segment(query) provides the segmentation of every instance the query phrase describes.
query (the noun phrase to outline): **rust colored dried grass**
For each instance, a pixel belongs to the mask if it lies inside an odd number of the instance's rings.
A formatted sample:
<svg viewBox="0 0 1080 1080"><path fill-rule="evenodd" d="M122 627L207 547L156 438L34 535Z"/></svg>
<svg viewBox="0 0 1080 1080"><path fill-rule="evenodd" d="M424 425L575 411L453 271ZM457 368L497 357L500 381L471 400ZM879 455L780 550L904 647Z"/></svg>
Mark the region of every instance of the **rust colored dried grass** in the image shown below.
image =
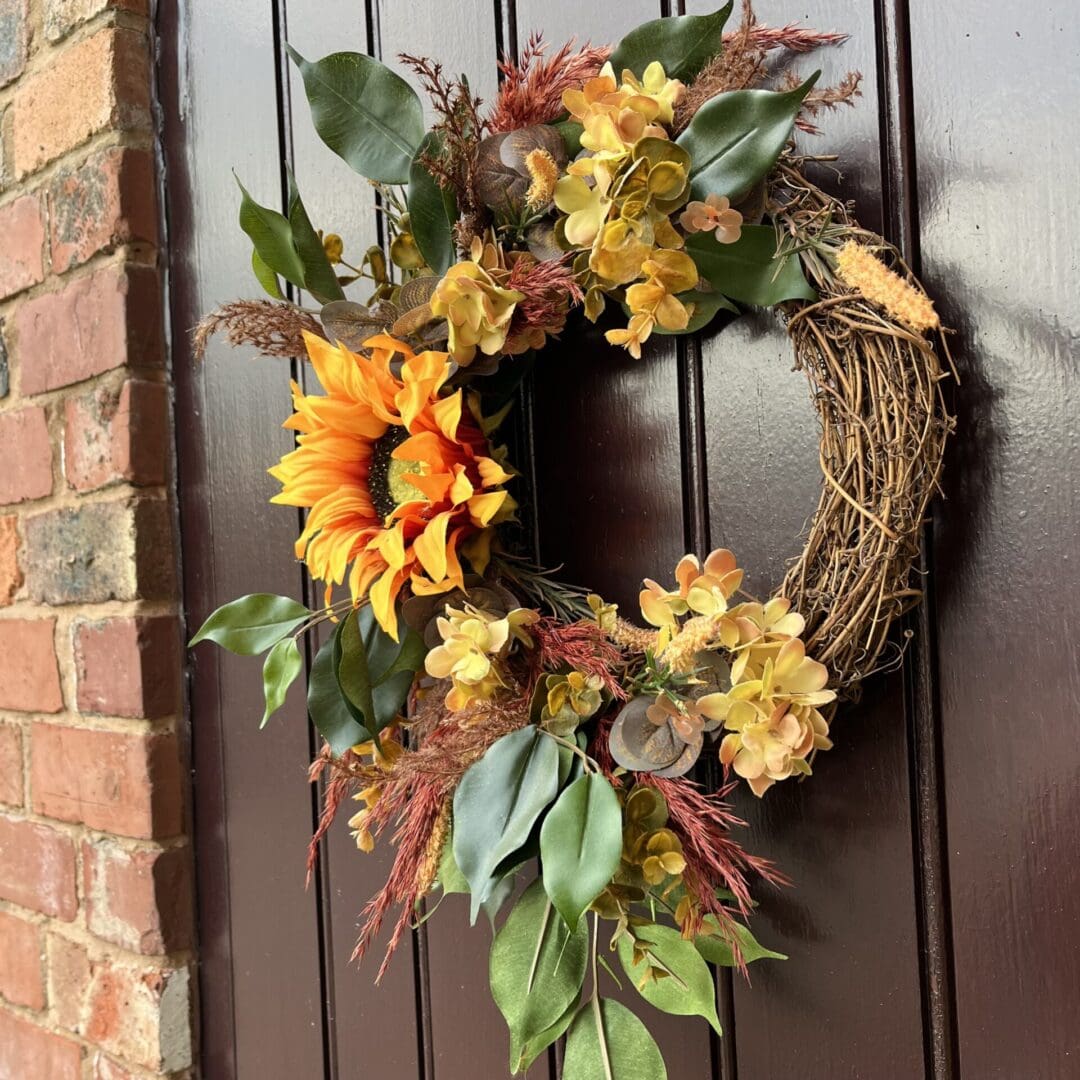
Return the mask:
<svg viewBox="0 0 1080 1080"><path fill-rule="evenodd" d="M625 700L627 695L615 673L623 663L620 650L608 641L604 633L596 624L584 621L566 624L550 619L544 619L532 629L537 646L534 652L535 681L543 671L556 671L565 665L601 679L605 688L618 700Z"/></svg>
<svg viewBox="0 0 1080 1080"><path fill-rule="evenodd" d="M535 263L530 260L520 259L511 268L506 287L520 291L524 298L516 304L510 331L511 338L532 329L539 329L550 335L557 335L564 328L569 306L583 302L584 295L578 277L564 259L546 260Z"/></svg>
<svg viewBox="0 0 1080 1080"><path fill-rule="evenodd" d="M192 332L193 356L198 363L203 360L210 340L217 332L224 331L231 346L252 345L264 356L281 358L304 357L306 352L303 336L304 330L324 338L322 326L314 316L290 303L261 300L243 300L226 304L202 318Z"/></svg>

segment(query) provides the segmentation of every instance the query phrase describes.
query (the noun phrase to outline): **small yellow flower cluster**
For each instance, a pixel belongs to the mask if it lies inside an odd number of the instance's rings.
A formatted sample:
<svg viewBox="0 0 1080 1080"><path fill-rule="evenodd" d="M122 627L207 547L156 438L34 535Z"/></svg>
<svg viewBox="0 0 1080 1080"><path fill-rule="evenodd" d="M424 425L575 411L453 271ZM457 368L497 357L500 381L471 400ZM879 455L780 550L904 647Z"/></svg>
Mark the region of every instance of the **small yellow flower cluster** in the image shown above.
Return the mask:
<svg viewBox="0 0 1080 1080"><path fill-rule="evenodd" d="M837 269L841 280L861 293L866 299L882 308L889 314L912 329L918 331L939 328L940 320L931 300L922 292L888 267L867 247L853 240L848 240L837 254Z"/></svg>
<svg viewBox="0 0 1080 1080"><path fill-rule="evenodd" d="M380 742L370 741L358 744L352 748L354 754L363 757L370 757L372 764L384 773L389 773L400 756L405 752L398 736L399 729L396 723L383 731ZM363 802L365 807L349 818L348 824L359 850L369 853L374 849L375 840L366 823L368 816L381 797L384 784L374 783L352 796L354 801Z"/></svg>
<svg viewBox="0 0 1080 1080"><path fill-rule="evenodd" d="M678 835L667 828L667 808L661 795L653 788L639 785L632 790L627 798L624 810L624 838L623 861L632 878L638 873L646 884L653 887L664 886L661 895L665 896L680 885L686 862Z"/></svg>
<svg viewBox="0 0 1080 1080"><path fill-rule="evenodd" d="M545 680L545 702L541 711L540 726L561 738L570 736L582 722L595 714L602 704L602 681L598 675L590 675L580 671L573 670L565 674L548 675Z"/></svg>

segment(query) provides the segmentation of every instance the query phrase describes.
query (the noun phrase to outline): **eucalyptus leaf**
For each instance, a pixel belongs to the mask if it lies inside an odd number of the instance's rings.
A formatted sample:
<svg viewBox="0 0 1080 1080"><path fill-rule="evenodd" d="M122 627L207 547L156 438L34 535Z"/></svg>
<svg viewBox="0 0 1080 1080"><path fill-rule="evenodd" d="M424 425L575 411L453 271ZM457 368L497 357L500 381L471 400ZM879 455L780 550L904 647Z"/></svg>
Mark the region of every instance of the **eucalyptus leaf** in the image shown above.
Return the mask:
<svg viewBox="0 0 1080 1080"><path fill-rule="evenodd" d="M632 933L649 954L638 963L634 963L634 943L629 933L620 937L618 945L619 957L625 972L643 998L662 1011L672 1014L703 1016L719 1034L723 1034L716 1009L714 980L707 965L693 943L683 939L679 931L671 927L654 924L636 928ZM649 974L650 966L667 972L665 977L653 979Z"/></svg>
<svg viewBox="0 0 1080 1080"><path fill-rule="evenodd" d="M798 254L789 254L777 260L777 236L773 225L743 225L739 240L732 244L719 244L711 233L702 233L687 238L686 251L693 258L699 273L720 293L747 304L768 307L790 299L816 299L816 293L805 277Z"/></svg>
<svg viewBox="0 0 1080 1080"><path fill-rule="evenodd" d="M508 1024L512 1042L511 1061L518 1057L527 1044L560 1020L569 1006L578 998L586 971L589 946L588 931L584 923L575 931L569 931L546 896L541 883L537 880L522 894L494 939L490 954L489 970L492 996Z"/></svg>
<svg viewBox="0 0 1080 1080"><path fill-rule="evenodd" d="M269 594L249 594L220 607L209 617L189 643L193 646L204 640L209 640L234 653L242 655L257 655L270 648L309 618L311 614L307 608L290 598Z"/></svg>
<svg viewBox="0 0 1080 1080"><path fill-rule="evenodd" d="M722 51L724 27L734 6L729 0L728 4L711 14L667 17L645 23L630 32L616 47L610 59L617 78L624 69L629 69L640 78L648 64L655 60L661 62L667 77L691 81L710 59Z"/></svg>
<svg viewBox="0 0 1080 1080"><path fill-rule="evenodd" d="M271 272L279 274L291 283L300 288L304 286L305 268L294 241L292 227L288 219L277 211L257 204L237 177L237 182L242 194L238 223L251 240L260 260Z"/></svg>
<svg viewBox="0 0 1080 1080"><path fill-rule="evenodd" d="M737 965L732 947L719 931L719 924L715 915L705 916L704 922L714 930L712 934L700 934L695 938L694 945L705 960L718 966L733 967ZM743 962L747 964L762 959L785 960L789 958L784 954L770 950L761 945L745 925L735 922L733 926L734 932L738 939Z"/></svg>
<svg viewBox="0 0 1080 1080"><path fill-rule="evenodd" d="M537 819L556 796L558 776L558 755L555 742L530 725L501 738L465 772L454 795L454 858L469 884L472 895L471 917L474 922L479 908L493 887L492 875L501 862L516 851L526 842Z"/></svg>
<svg viewBox="0 0 1080 1080"><path fill-rule="evenodd" d="M337 637L341 627L340 623L335 634L325 642L318 652L309 674L307 704L309 716L316 728L329 745L333 754L339 756L358 743L369 741L373 737L363 725L356 721L339 687L334 661Z"/></svg>
<svg viewBox="0 0 1080 1080"><path fill-rule="evenodd" d="M420 251L429 267L440 277L448 270L455 257L453 230L458 214L453 191L443 189L419 159L426 154L438 156L442 149L438 134L430 131L424 138L410 166L408 204L412 232Z"/></svg>
<svg viewBox="0 0 1080 1080"><path fill-rule="evenodd" d="M271 715L283 705L288 689L303 670L303 660L296 641L294 637L285 637L274 645L267 655L263 669L263 681L265 708L260 728L265 727Z"/></svg>
<svg viewBox="0 0 1080 1080"><path fill-rule="evenodd" d="M268 295L275 299L281 300L285 299L277 275L268 267L259 254L253 246L251 259L252 269L258 281Z"/></svg>
<svg viewBox="0 0 1080 1080"><path fill-rule="evenodd" d="M746 90L732 91L718 95L702 106L676 142L690 153L693 163L690 175L692 199L703 200L710 194L726 196L734 202L746 193L772 168L788 140L803 100L821 73L816 73L800 86L790 91Z"/></svg>
<svg viewBox="0 0 1080 1080"><path fill-rule="evenodd" d="M344 293L323 246L323 242L312 225L300 196L292 170L288 167L288 218L292 232L292 238L303 265L303 284L306 290L322 304L343 299Z"/></svg>
<svg viewBox="0 0 1080 1080"><path fill-rule="evenodd" d="M561 1080L667 1080L667 1071L658 1046L640 1019L618 1002L608 999L596 999L580 1010L569 1028Z"/></svg>
<svg viewBox="0 0 1080 1080"><path fill-rule="evenodd" d="M286 46L303 79L316 131L325 143L357 172L371 180L389 184L408 184L411 163L424 134L423 112L420 100L406 81L379 62L364 54L345 52L332 54L317 62L308 62L290 46Z"/></svg>
<svg viewBox="0 0 1080 1080"><path fill-rule="evenodd" d="M556 123L552 125L562 138L568 159L572 160L581 152L581 137L584 132L584 126L578 121L567 119Z"/></svg>
<svg viewBox="0 0 1080 1080"><path fill-rule="evenodd" d="M544 820L540 835L540 851L543 870L543 883L547 894L569 927L576 928L583 912L610 882L620 865L623 844L621 807L612 785L600 774L583 775L563 791Z"/></svg>

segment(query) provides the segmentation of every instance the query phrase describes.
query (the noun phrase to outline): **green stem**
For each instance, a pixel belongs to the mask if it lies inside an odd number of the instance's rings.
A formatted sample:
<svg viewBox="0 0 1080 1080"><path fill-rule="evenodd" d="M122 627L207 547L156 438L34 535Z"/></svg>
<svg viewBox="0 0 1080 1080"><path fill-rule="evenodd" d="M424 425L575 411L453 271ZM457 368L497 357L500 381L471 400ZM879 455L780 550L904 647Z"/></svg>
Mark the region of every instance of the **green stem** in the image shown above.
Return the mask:
<svg viewBox="0 0 1080 1080"><path fill-rule="evenodd" d="M592 987L591 1006L597 1028L598 1042L604 1068L605 1080L614 1080L613 1068L608 1050L599 993L597 960L599 936L599 917L593 913L593 928L591 962Z"/></svg>
<svg viewBox="0 0 1080 1080"><path fill-rule="evenodd" d="M570 750L582 759L583 765L586 771L598 774L601 772L600 768L597 762L588 755L574 742L559 736L543 728L539 728L540 731L558 744L565 747Z"/></svg>

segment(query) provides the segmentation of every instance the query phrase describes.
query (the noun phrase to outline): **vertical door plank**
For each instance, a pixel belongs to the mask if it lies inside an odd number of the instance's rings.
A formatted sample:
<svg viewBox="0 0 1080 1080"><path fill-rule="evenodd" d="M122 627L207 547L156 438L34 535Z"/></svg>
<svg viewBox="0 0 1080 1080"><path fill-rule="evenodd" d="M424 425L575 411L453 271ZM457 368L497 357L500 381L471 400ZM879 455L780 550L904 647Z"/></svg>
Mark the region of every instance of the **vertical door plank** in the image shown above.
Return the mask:
<svg viewBox="0 0 1080 1080"><path fill-rule="evenodd" d="M641 361L607 345L598 329L579 319L568 329L563 342L540 355L534 374L534 427L537 507L541 558L548 566L564 565L559 576L588 585L634 614L642 577L668 576L684 549L682 445L678 364L673 339L654 338ZM516 0L517 40L523 43L533 31L541 30L553 49L573 35L581 42L614 43L632 28L663 13L658 0L635 0L617 6L583 6L570 0ZM702 1020L671 1017L652 1009L627 985L620 995L645 1021L661 1047L670 1076L686 1080L710 1080L714 1076L709 1031Z"/></svg>
<svg viewBox="0 0 1080 1080"><path fill-rule="evenodd" d="M964 1076L1065 1078L1077 1075L1080 1037L1076 1021L1080 966L1080 865L1074 855L1080 828L1076 715L1079 698L1074 627L1080 590L1077 560L1078 491L1076 266L1080 263L1080 220L1073 188L1080 158L1073 132L1080 86L1080 32L1073 7L1058 3L1003 9L965 0L934 12L913 4L911 22L920 223L925 277L943 299L946 321L957 328L961 384L957 397L959 428L945 476L948 499L935 526L941 713L960 1066ZM1013 611L1034 612L1023 634L1010 631Z"/></svg>
<svg viewBox="0 0 1080 1080"><path fill-rule="evenodd" d="M774 858L795 883L790 891L762 891L755 925L765 943L790 955L789 961L754 965L752 986L735 977L737 1071L746 1078L780 1075L793 1059L806 1077L920 1075L924 1067L903 680L897 675L872 679L860 707L845 706L835 730L836 750L818 757L813 779L777 785L760 802L742 786L736 804L751 826L744 839L748 849ZM764 596L782 579L786 562L798 553L803 526L816 504L821 479L817 464L818 427L803 374L792 372L791 348L782 327L769 313L755 312L702 342L711 543L732 548L748 571L746 589ZM873 7L832 0L812 0L794 11L782 0L756 3L759 20L777 26L797 17L816 29L849 31L849 44L802 59L796 68L806 73L822 67L822 84L834 82L852 67L865 73L864 95L855 108L822 116L823 138L800 137L805 152L840 154L845 193L855 199L864 224L879 228L881 182ZM700 14L715 5L696 0L687 9Z"/></svg>
<svg viewBox="0 0 1080 1080"><path fill-rule="evenodd" d="M376 940L363 966L349 960L359 929L361 909L385 882L393 862L393 848L385 841L370 855L358 851L346 825L349 813L344 810L322 844L320 868L330 1077L351 1078L360 1065L370 1076L421 1076L416 959L413 935L405 935L385 978L377 988L373 983L390 932L389 928ZM374 191L365 180L322 143L314 129L302 81L293 64L286 65L293 170L314 226L343 236L346 258L356 266L367 248L379 240ZM311 61L337 51L372 52L364 0L287 0L285 39ZM393 1033L381 1029L387 1015L395 1016ZM364 299L362 283L349 291L352 297ZM304 365L310 391L317 392L317 385Z"/></svg>
<svg viewBox="0 0 1080 1080"><path fill-rule="evenodd" d="M265 591L301 596L301 576L290 552L298 523L294 515L270 512L267 504L275 486L264 470L291 446L290 436L266 420L287 409L289 365L215 343L202 366L193 366L185 335L200 315L228 297L259 294L250 269L250 244L236 226L238 195L231 168L262 203L279 206L282 197L271 4L255 0L186 8L183 19L164 12L165 74L174 357L177 392L179 473L189 627L195 628L214 606L248 592ZM193 658L192 722L199 894L204 1067L214 1077L291 1078L322 1070L323 1048L317 913L314 894L304 892L304 848L312 826L312 802L304 774L309 751L304 704L296 694L270 727L259 732L261 681L258 663L201 646Z"/></svg>

